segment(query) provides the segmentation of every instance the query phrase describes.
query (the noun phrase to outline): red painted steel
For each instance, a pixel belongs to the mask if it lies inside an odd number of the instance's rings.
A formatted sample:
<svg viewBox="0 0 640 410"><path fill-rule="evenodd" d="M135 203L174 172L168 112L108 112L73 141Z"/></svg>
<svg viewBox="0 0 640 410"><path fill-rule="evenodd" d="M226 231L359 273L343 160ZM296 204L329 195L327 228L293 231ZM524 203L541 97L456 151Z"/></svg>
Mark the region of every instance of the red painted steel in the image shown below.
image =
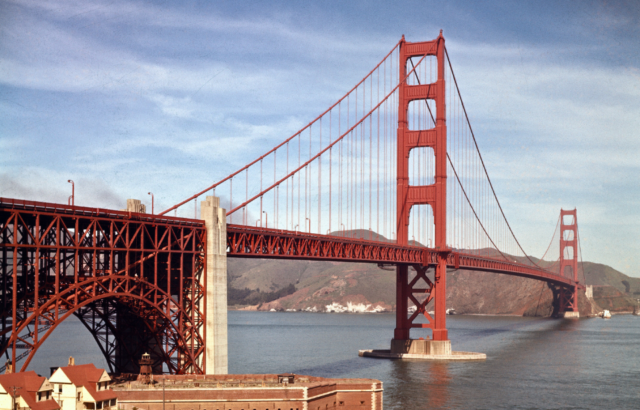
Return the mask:
<svg viewBox="0 0 640 410"><path fill-rule="evenodd" d="M227 257L278 259L315 260L386 264L395 264L406 267L427 267L434 268L439 264L441 252L436 249L407 245L403 246L393 242L382 242L371 240L349 238L344 236L311 234L294 231L267 229L242 225L227 225ZM556 285L568 287L575 283L572 279L557 275L534 265L528 265L517 262L508 262L503 259L474 255L451 251L446 254L446 258L442 258L448 269L459 269L499 273L541 280Z"/></svg>
<svg viewBox="0 0 640 410"><path fill-rule="evenodd" d="M242 225L227 225L227 256L233 257L281 258L286 259L387 263L423 263L425 248L398 245L390 242L387 243L329 235L308 234L308 233L251 227Z"/></svg>
<svg viewBox="0 0 640 410"><path fill-rule="evenodd" d="M446 273L447 259L450 253L446 243L446 216L447 144L445 90L444 70L445 66L445 57L444 53L445 41L441 31L438 38L430 42L410 43L402 39L400 46L399 78L404 79L400 84L398 98L397 161L397 240L399 245L407 245L409 238L408 230L411 207L421 204L430 205L433 210L435 229L435 248L438 253L435 271L435 279L429 289L429 299L435 298L434 319L425 314L430 325L421 326L432 328L433 340L448 340L446 325ZM407 298L412 298L412 286L408 281L408 266L397 266L397 306L403 309L398 308L394 338L404 340L410 339L410 330L416 315L408 316ZM409 186L409 158L411 150L419 147L425 147L433 149L435 160L435 183L427 186ZM410 57L436 55L437 63L437 79L435 83L419 85L408 85L406 81L407 63ZM407 117L409 103L414 100L435 99L436 113L435 129L409 131ZM426 138L419 138L423 134Z"/></svg>
<svg viewBox="0 0 640 410"><path fill-rule="evenodd" d="M205 335L204 297L206 232L202 221L65 205L0 198L0 279L3 292L0 343L0 355L9 352L13 364L21 358L26 358L20 370L25 370L39 347L62 321L73 314L78 315L98 340L103 340L101 347L112 372L130 371L142 352L151 347L150 353L161 370L163 364L173 373L204 372ZM111 301L111 308L104 304L105 299ZM105 331L113 337L104 338Z"/></svg>
<svg viewBox="0 0 640 410"><path fill-rule="evenodd" d="M578 242L577 219L577 209L565 211L561 209L560 220L560 265L559 275L565 276L565 268L571 267L571 276L575 285L572 287L571 292L560 292L560 312L571 311L578 311ZM571 217L570 223L565 223L565 217ZM565 233L570 233L566 239Z"/></svg>

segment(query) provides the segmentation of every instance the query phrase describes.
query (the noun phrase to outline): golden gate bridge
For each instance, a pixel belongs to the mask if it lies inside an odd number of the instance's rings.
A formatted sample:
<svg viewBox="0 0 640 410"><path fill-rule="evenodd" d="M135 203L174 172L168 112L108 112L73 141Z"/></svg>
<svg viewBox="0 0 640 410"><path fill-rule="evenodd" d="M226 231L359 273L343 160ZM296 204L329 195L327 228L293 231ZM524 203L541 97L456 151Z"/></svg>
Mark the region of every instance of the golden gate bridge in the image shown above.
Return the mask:
<svg viewBox="0 0 640 410"><path fill-rule="evenodd" d="M226 269L226 257L242 257L367 262L396 267L396 326L392 339L409 342L413 328L430 329L433 341L448 343L445 296L447 269L461 269L521 276L547 282L554 292L558 313L576 317L578 288L582 288L577 210L561 211L551 242L541 259L534 258L525 252L507 220L480 152L441 32L435 40L411 43L402 38L363 79L323 113L287 139L252 162L158 215L0 198L0 272L2 284L0 352L14 368L24 358L20 369L25 371L36 351L59 324L73 313L93 335L106 358L111 372L136 372L140 355L148 350L152 357L154 372L211 373L226 370L226 349L222 368L211 363L215 345L226 344L226 310L213 295L227 290L211 270ZM216 323L213 316L224 313L224 342L214 341ZM216 209L209 223L198 218L198 201L207 198L199 210ZM187 211L193 205L194 219L175 216Z"/></svg>

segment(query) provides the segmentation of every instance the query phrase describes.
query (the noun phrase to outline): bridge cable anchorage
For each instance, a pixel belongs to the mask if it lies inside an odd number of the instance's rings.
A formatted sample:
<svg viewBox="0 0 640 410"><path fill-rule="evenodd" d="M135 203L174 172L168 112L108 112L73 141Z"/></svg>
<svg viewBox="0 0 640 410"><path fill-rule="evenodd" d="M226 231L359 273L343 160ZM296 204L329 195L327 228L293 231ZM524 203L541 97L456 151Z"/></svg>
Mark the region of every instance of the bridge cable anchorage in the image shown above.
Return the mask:
<svg viewBox="0 0 640 410"><path fill-rule="evenodd" d="M357 84L340 99L321 114L286 140L255 160L242 168L194 195L158 214L160 216L178 208L193 199L204 194L210 190L215 190L216 187L251 167L295 138L300 136L300 134L325 115L337 106L355 90L366 81L367 78L374 73L387 58L392 55L401 43L401 39L382 60Z"/></svg>
<svg viewBox="0 0 640 410"><path fill-rule="evenodd" d="M535 265L538 266L529 256L524 250L517 239L506 217L495 192L494 188L489 176L483 159L481 154L473 131L470 122L457 82L447 50L445 45L444 51L456 88L465 117L477 152L485 175L490 186L491 191L498 206L505 222L512 236L516 242L519 248L530 262Z"/></svg>

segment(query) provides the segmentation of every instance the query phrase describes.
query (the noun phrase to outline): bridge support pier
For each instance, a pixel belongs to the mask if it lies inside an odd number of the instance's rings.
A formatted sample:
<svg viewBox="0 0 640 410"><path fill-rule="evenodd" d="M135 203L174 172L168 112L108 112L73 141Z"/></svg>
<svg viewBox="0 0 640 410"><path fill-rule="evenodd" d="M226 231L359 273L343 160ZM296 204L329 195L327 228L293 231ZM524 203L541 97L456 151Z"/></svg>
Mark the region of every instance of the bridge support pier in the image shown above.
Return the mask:
<svg viewBox="0 0 640 410"><path fill-rule="evenodd" d="M205 352L205 374L228 374L228 347L227 324L227 264L226 241L227 234L226 219L226 210L220 207L220 198L212 196L207 196L205 201L201 202L201 217L205 222L207 233L206 266L206 273L204 277L206 293L205 298L205 341L206 345Z"/></svg>
<svg viewBox="0 0 640 410"><path fill-rule="evenodd" d="M577 301L577 296L578 290L577 286L571 287L567 287L556 285L549 285L553 293L553 317L566 318L580 318Z"/></svg>
<svg viewBox="0 0 640 410"><path fill-rule="evenodd" d="M398 265L396 273L396 326L390 348L390 355L407 355L452 356L451 344L446 327L446 306L445 302L446 270L446 255L439 257L438 264L435 268L434 282L430 280L427 275L428 266L412 265L417 275L409 282L409 265L404 264ZM410 339L410 328L432 328L432 338L422 339ZM433 317L426 312L430 300L434 300L434 312ZM425 316L429 323L423 324L413 322L421 314ZM408 308L410 299L417 310L410 317ZM420 294L428 296L420 299Z"/></svg>

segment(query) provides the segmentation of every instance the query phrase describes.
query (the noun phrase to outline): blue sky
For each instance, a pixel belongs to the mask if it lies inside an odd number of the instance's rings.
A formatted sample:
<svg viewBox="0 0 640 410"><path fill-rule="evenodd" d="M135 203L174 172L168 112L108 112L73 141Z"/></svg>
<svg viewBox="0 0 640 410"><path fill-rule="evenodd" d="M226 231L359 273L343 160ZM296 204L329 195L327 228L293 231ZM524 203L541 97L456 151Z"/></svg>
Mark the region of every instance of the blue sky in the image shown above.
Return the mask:
<svg viewBox="0 0 640 410"><path fill-rule="evenodd" d="M577 208L584 260L608 264L629 275L640 277L640 187L640 5L636 2L569 1L501 2L368 1L266 2L4 1L0 5L0 196L65 202L71 191L67 179L76 181L76 203L80 205L122 208L127 197L148 200L147 191L155 192L157 210L166 208L222 178L286 138L331 105L367 73L404 34L409 41L431 40L443 29L447 46L483 156L510 223L526 250L539 257L549 242L560 210Z"/></svg>

